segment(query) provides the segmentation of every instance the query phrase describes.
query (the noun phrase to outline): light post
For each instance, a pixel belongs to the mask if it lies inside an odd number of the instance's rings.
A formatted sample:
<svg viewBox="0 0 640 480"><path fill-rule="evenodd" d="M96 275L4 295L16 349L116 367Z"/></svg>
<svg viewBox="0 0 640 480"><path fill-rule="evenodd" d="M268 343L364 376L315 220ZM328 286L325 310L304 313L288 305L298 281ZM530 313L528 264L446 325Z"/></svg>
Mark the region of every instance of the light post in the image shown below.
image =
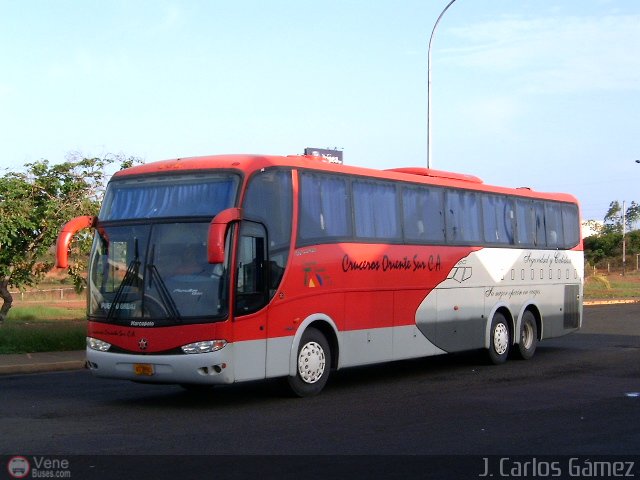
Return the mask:
<svg viewBox="0 0 640 480"><path fill-rule="evenodd" d="M625 239L626 233L626 207L625 202L623 199L622 208L622 219L623 217L622 224L622 263L623 271L622 275L625 276L626 274L626 237Z"/></svg>
<svg viewBox="0 0 640 480"><path fill-rule="evenodd" d="M431 49L436 29L443 15L456 0L451 0L441 12L436 21L432 30L428 46L428 83L427 87L428 93L428 115L427 121L428 125L427 136L427 168L431 168L432 153L431 150L431 139L432 135L431 132L432 128L431 115L432 102L431 101Z"/></svg>

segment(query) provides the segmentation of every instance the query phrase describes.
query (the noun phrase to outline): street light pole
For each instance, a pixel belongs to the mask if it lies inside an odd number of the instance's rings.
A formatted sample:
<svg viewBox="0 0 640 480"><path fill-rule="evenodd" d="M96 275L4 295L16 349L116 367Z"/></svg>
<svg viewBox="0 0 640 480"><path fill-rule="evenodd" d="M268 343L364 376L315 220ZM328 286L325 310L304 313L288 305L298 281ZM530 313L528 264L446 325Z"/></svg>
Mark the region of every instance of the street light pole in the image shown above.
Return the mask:
<svg viewBox="0 0 640 480"><path fill-rule="evenodd" d="M626 207L625 202L623 199L622 208L622 256L623 276L626 275L626 238L625 240L626 232Z"/></svg>
<svg viewBox="0 0 640 480"><path fill-rule="evenodd" d="M428 125L427 136L427 168L431 168L432 155L431 142L432 133L431 110L432 106L431 97L431 49L436 29L443 15L456 0L451 0L442 11L436 21L432 30L428 46L428 83L427 87L428 93L428 116L427 121Z"/></svg>

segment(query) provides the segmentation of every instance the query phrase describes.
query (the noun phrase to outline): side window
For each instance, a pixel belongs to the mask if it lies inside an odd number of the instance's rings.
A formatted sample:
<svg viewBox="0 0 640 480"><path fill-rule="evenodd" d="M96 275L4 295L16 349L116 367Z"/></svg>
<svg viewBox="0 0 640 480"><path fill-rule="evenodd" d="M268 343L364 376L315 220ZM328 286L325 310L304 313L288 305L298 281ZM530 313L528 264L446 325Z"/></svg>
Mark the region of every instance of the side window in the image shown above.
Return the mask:
<svg viewBox="0 0 640 480"><path fill-rule="evenodd" d="M482 198L483 224L484 232L484 241L488 243L507 244L514 244L514 239L513 234L514 214L512 202L508 197L497 195L492 195L484 194Z"/></svg>
<svg viewBox="0 0 640 480"><path fill-rule="evenodd" d="M480 195L475 192L464 192L463 198L464 200L463 204L464 220L465 230L464 228L465 241L469 242L478 243L482 241L481 228L481 222Z"/></svg>
<svg viewBox="0 0 640 480"><path fill-rule="evenodd" d="M516 199L516 206L517 232L517 244L524 246L531 246L535 245L535 238L536 234L535 225L535 214L532 201L527 199Z"/></svg>
<svg viewBox="0 0 640 480"><path fill-rule="evenodd" d="M361 180L357 180L352 183L355 225L355 235L360 238L365 239L390 240L400 240L400 235L397 211L396 188L394 184Z"/></svg>
<svg viewBox="0 0 640 480"><path fill-rule="evenodd" d="M444 207L443 190L438 188L412 187L406 187L403 191L402 201L403 209L403 220L405 239L414 242L433 242L440 243L444 242Z"/></svg>
<svg viewBox="0 0 640 480"><path fill-rule="evenodd" d="M264 224L267 230L265 237L268 241L267 248L269 259L269 282L270 296L274 295L282 277L288 258L291 234L292 214L292 189L291 170L266 170L255 175L250 181L243 205L245 218Z"/></svg>
<svg viewBox="0 0 640 480"><path fill-rule="evenodd" d="M446 234L447 242L455 244L458 243L477 243L481 241L480 218L480 209L477 193L458 190L449 190L446 194L446 207L445 214Z"/></svg>
<svg viewBox="0 0 640 480"><path fill-rule="evenodd" d="M580 242L580 224L577 206L568 204L562 206L563 234L564 232L564 246L567 248L573 248Z"/></svg>
<svg viewBox="0 0 640 480"><path fill-rule="evenodd" d="M564 233L562 223L561 205L559 204L549 202L545 206L545 220L546 230L547 246L553 248L560 248L564 246Z"/></svg>
<svg viewBox="0 0 640 480"><path fill-rule="evenodd" d="M545 224L544 203L539 201L534 202L535 220L535 238L536 246L543 249L546 245L546 228Z"/></svg>
<svg viewBox="0 0 640 480"><path fill-rule="evenodd" d="M267 271L266 232L261 224L248 221L244 221L241 226L238 246L236 290L236 311L238 315L253 313L263 307L268 302L267 287L268 278Z"/></svg>
<svg viewBox="0 0 640 480"><path fill-rule="evenodd" d="M308 243L314 239L343 238L351 235L350 220L350 213L351 209L347 192L347 182L343 177L303 172L300 176L300 206L299 233L298 238L302 241Z"/></svg>

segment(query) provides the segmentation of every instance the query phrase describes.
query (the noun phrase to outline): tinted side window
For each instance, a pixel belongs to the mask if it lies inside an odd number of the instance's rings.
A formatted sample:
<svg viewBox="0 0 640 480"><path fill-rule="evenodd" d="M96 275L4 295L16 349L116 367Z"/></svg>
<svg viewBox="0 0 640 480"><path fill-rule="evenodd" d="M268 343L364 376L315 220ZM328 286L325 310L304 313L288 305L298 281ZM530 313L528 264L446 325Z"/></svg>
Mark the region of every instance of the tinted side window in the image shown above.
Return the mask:
<svg viewBox="0 0 640 480"><path fill-rule="evenodd" d="M535 245L536 230L535 229L535 214L532 201L525 199L517 199L516 202L517 244L524 246L531 246Z"/></svg>
<svg viewBox="0 0 640 480"><path fill-rule="evenodd" d="M564 238L564 244L566 248L573 248L580 242L580 224L578 210L575 205L562 205L562 214Z"/></svg>
<svg viewBox="0 0 640 480"><path fill-rule="evenodd" d="M537 247L544 248L546 245L546 229L544 207L544 203L539 201L534 202L535 226L535 243Z"/></svg>
<svg viewBox="0 0 640 480"><path fill-rule="evenodd" d="M244 221L241 228L238 246L236 286L236 315L242 315L252 313L262 308L268 302L267 289L270 273L266 259L265 236L264 225L248 221Z"/></svg>
<svg viewBox="0 0 640 480"><path fill-rule="evenodd" d="M446 207L445 214L446 234L447 242L454 243L476 243L481 242L480 215L480 208L479 195L475 192L452 190L448 190L446 196Z"/></svg>
<svg viewBox="0 0 640 480"><path fill-rule="evenodd" d="M545 219L547 239L547 246L553 248L560 248L564 246L564 233L562 223L561 207L560 204L552 203L547 203L545 206Z"/></svg>
<svg viewBox="0 0 640 480"><path fill-rule="evenodd" d="M400 238L400 232L397 212L396 189L394 184L359 180L352 183L355 226L355 233L357 237L368 239L395 240Z"/></svg>
<svg viewBox="0 0 640 480"><path fill-rule="evenodd" d="M299 238L303 240L335 238L343 238L351 235L350 215L351 209L348 195L347 182L343 177L310 173L301 173L300 178L300 203Z"/></svg>
<svg viewBox="0 0 640 480"><path fill-rule="evenodd" d="M484 234L484 239L486 243L509 244L514 244L513 230L514 216L512 201L508 197L496 195L488 195L486 194L482 196L482 203Z"/></svg>
<svg viewBox="0 0 640 480"><path fill-rule="evenodd" d="M251 180L243 203L245 218L261 223L266 226L268 242L267 246L269 258L270 270L269 283L272 296L281 279L287 262L291 235L292 215L292 189L291 170L266 170L255 175Z"/></svg>
<svg viewBox="0 0 640 480"><path fill-rule="evenodd" d="M406 187L403 192L403 215L405 239L411 241L426 241L439 243L444 242L444 201L442 189L434 188L412 187Z"/></svg>

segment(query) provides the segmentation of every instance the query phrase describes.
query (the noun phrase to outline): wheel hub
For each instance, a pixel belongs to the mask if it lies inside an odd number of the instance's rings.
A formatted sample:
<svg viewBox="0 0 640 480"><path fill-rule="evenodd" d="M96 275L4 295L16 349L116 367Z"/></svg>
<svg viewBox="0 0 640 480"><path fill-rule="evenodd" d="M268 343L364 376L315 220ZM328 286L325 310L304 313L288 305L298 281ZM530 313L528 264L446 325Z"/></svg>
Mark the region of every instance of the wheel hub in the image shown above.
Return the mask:
<svg viewBox="0 0 640 480"><path fill-rule="evenodd" d="M499 355L503 355L508 349L509 333L506 325L500 322L495 328L493 338L494 348L495 352Z"/></svg>
<svg viewBox="0 0 640 480"><path fill-rule="evenodd" d="M301 348L298 359L298 369L300 376L305 383L312 384L320 380L325 370L326 360L324 351L318 343L314 342L308 342Z"/></svg>

